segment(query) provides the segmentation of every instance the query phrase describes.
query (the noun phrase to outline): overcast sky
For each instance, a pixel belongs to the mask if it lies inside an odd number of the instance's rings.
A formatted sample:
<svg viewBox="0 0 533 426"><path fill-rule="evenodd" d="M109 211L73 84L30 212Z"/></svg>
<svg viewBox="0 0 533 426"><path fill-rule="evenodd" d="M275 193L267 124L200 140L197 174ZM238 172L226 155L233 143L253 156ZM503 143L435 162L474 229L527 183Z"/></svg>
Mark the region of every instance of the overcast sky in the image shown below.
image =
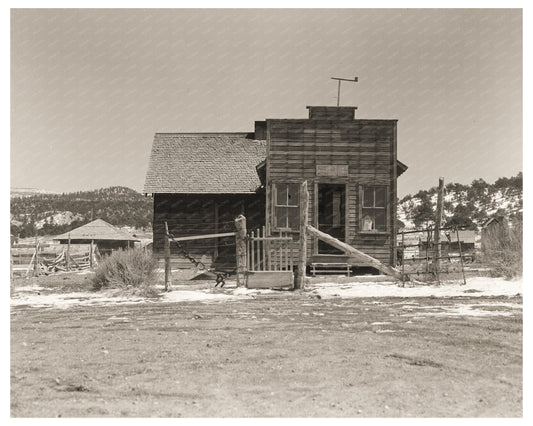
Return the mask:
<svg viewBox="0 0 533 426"><path fill-rule="evenodd" d="M11 186L36 188L64 192L120 185L142 191L154 132L253 131L253 121L268 118L307 118L306 105L336 105L337 83L329 77L360 78L358 83L342 83L341 105L358 105L357 118L398 119L398 158L410 167L398 180L399 197L437 184L440 175L448 182L468 183L479 176L490 182L501 176L511 176L522 170L522 14L520 10L385 10L69 10L23 10L11 11Z"/></svg>

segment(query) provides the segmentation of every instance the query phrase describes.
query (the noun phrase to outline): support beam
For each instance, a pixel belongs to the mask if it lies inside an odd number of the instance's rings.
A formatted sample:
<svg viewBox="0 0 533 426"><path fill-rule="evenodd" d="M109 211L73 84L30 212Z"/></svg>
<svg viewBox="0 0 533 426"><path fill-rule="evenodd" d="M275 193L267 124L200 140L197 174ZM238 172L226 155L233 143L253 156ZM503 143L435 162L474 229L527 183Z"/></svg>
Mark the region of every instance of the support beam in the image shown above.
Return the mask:
<svg viewBox="0 0 533 426"><path fill-rule="evenodd" d="M398 280L402 280L402 275L400 271L390 266L384 264L378 260L329 235L323 232L318 230L312 226L306 225L307 233L325 242L349 255L353 256L368 265L377 269L383 273L392 276Z"/></svg>

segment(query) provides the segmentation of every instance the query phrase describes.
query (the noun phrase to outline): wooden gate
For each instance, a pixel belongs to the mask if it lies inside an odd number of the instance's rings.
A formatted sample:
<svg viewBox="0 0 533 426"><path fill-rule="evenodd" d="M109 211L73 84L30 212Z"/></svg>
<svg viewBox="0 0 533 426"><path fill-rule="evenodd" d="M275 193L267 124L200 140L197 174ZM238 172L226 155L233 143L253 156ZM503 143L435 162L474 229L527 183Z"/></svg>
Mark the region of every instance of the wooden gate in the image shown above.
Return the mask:
<svg viewBox="0 0 533 426"><path fill-rule="evenodd" d="M267 235L264 225L262 228L251 232L246 239L246 286L249 288L292 288L294 284L294 277L293 273L294 267L293 261L294 255L292 241L294 240L287 233L279 232L279 235Z"/></svg>

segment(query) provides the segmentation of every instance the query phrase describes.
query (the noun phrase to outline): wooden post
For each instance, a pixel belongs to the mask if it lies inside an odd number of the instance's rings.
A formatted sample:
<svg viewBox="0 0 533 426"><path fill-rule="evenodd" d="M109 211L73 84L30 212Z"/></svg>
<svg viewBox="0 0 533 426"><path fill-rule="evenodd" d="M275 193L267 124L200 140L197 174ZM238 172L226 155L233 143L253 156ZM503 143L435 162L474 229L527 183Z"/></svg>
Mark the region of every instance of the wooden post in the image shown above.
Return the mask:
<svg viewBox="0 0 533 426"><path fill-rule="evenodd" d="M235 234L236 242L236 250L237 286L241 286L246 285L246 261L247 263L246 254L246 239L247 233L246 224L246 220L245 216L241 214L235 219L236 235ZM250 257L251 255L253 260L253 244L250 251Z"/></svg>
<svg viewBox="0 0 533 426"><path fill-rule="evenodd" d="M405 277L404 273L405 269L405 238L404 240L405 233L406 232L402 231L402 259L401 257L402 267L401 271L402 277L402 284L404 281L404 277Z"/></svg>
<svg viewBox="0 0 533 426"><path fill-rule="evenodd" d="M165 230L164 247L165 269L165 286L164 288L167 292L171 283L171 275L170 252L170 246L169 233L168 224L165 220Z"/></svg>
<svg viewBox="0 0 533 426"><path fill-rule="evenodd" d="M39 244L38 239L36 234L35 241L35 254L34 265L33 276L38 276L39 274L39 257L38 253L39 249Z"/></svg>
<svg viewBox="0 0 533 426"><path fill-rule="evenodd" d="M65 257L66 263L66 270L69 271L70 269L70 246L71 242L70 233L68 235L68 239L66 255Z"/></svg>
<svg viewBox="0 0 533 426"><path fill-rule="evenodd" d="M435 223L434 238L434 242L435 246L434 250L434 261L433 263L435 275L438 283L440 284L440 263L441 253L440 232L443 210L444 181L444 178L440 177L439 180L436 217Z"/></svg>
<svg viewBox="0 0 533 426"><path fill-rule="evenodd" d="M305 285L305 278L307 255L307 230L308 218L309 196L307 185L307 181L304 181L300 187L300 224L299 228L300 234L299 249L299 253L296 278L295 283L295 289L303 289Z"/></svg>
<svg viewBox="0 0 533 426"><path fill-rule="evenodd" d="M214 207L214 233L217 234L219 233L219 209L218 204L215 200ZM219 240L220 239L216 238L214 240L214 245L213 260L217 260L219 253L218 244Z"/></svg>
<svg viewBox="0 0 533 426"><path fill-rule="evenodd" d="M458 228L456 228L456 232L458 244L459 251L460 257L461 267L463 279L463 285L466 285L466 280L464 270L464 264L463 260L462 249L460 239L459 232Z"/></svg>
<svg viewBox="0 0 533 426"><path fill-rule="evenodd" d="M89 260L89 264L91 270L93 268L93 264L94 246L94 240L91 240L90 247Z"/></svg>

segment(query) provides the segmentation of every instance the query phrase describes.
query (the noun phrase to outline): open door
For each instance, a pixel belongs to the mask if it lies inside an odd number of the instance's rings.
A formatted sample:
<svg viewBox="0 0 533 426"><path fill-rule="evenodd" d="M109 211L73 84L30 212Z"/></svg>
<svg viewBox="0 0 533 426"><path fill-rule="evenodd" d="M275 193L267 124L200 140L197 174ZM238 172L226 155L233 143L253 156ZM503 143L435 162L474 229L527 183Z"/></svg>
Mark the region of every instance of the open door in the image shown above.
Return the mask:
<svg viewBox="0 0 533 426"><path fill-rule="evenodd" d="M345 184L317 184L318 208L318 229L326 233L345 243L346 227L346 188ZM343 252L319 239L318 246L318 254L338 254L342 256Z"/></svg>

